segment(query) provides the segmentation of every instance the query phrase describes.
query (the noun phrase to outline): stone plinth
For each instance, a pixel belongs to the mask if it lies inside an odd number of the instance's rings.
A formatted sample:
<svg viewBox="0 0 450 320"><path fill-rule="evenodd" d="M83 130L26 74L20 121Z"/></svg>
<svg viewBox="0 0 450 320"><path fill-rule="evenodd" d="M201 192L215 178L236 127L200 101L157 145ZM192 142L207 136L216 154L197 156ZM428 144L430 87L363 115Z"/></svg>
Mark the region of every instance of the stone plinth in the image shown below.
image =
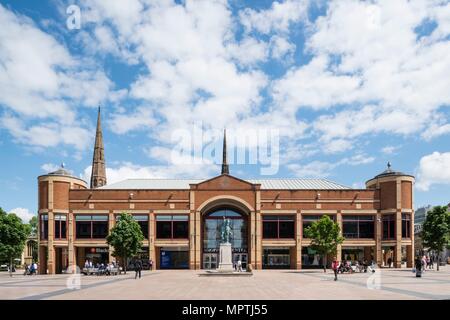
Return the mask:
<svg viewBox="0 0 450 320"><path fill-rule="evenodd" d="M219 264L218 271L221 272L233 272L234 270L232 260L232 248L230 243L221 243L220 246Z"/></svg>

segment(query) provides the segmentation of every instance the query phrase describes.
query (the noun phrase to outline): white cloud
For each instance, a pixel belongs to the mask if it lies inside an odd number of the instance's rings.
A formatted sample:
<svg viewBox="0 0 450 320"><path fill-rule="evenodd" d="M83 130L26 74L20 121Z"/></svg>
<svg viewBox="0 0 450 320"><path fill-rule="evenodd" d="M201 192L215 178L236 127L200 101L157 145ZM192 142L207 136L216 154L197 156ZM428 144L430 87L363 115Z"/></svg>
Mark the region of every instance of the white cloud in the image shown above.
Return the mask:
<svg viewBox="0 0 450 320"><path fill-rule="evenodd" d="M418 169L416 186L419 190L428 191L432 185L439 184L450 184L450 152L446 152L442 153L438 152L433 152L433 153L422 157L420 160Z"/></svg>
<svg viewBox="0 0 450 320"><path fill-rule="evenodd" d="M271 57L274 59L280 59L287 58L288 61L292 59L293 55L295 52L296 48L295 44L289 42L286 38L278 36L273 36L271 39L271 45L270 49Z"/></svg>
<svg viewBox="0 0 450 320"><path fill-rule="evenodd" d="M429 141L434 138L450 133L450 123L440 125L435 123L433 123L422 133L421 137L427 141Z"/></svg>
<svg viewBox="0 0 450 320"><path fill-rule="evenodd" d="M80 127L76 109L79 105L86 106L96 106L102 101L106 100L113 85L102 71L98 71L88 60L74 58L65 47L52 36L39 29L29 18L13 13L0 4L0 18L2 25L0 32L0 96L0 104L7 111L0 119L1 127L7 130L18 142L33 146L44 147L52 147L62 144L71 145L79 150L87 147L86 140L88 136L88 129Z"/></svg>
<svg viewBox="0 0 450 320"><path fill-rule="evenodd" d="M21 218L23 223L28 223L33 216L36 216L36 214L29 211L30 210L26 208L22 208L18 207L19 208L15 208L8 211L10 213L14 213L20 218Z"/></svg>
<svg viewBox="0 0 450 320"><path fill-rule="evenodd" d="M287 167L295 176L305 178L323 178L327 177L331 175L331 171L336 167L336 164L320 161L313 161L305 165L295 164L289 164Z"/></svg>
<svg viewBox="0 0 450 320"><path fill-rule="evenodd" d="M55 171L59 169L60 168L59 166L52 163L46 163L41 166L41 169L46 173L54 172Z"/></svg>
<svg viewBox="0 0 450 320"><path fill-rule="evenodd" d="M113 132L119 134L123 134L133 130L148 128L156 125L157 121L154 116L153 112L151 108L139 107L134 114L121 114L119 113L113 114L112 118L108 122L109 126Z"/></svg>
<svg viewBox="0 0 450 320"><path fill-rule="evenodd" d="M405 135L420 132L435 119L437 112L450 104L450 77L450 47L448 23L445 18L450 11L450 4L418 0L414 1L391 1L359 2L342 0L330 2L326 15L319 17L311 27L311 33L306 42L307 52L313 56L312 60L305 65L293 68L280 79L273 82L273 93L276 103L293 112L303 107L330 110L329 114L319 117L313 124L317 135L326 139L356 137L365 134L382 132ZM438 26L430 36L418 37L415 30L426 18L436 22ZM448 132L448 128L444 125L431 132L426 132L422 137L428 139ZM350 105L353 110L333 111L342 105Z"/></svg>
<svg viewBox="0 0 450 320"><path fill-rule="evenodd" d="M285 33L289 31L290 25L301 21L306 22L307 16L307 10L309 1L301 0L285 0L287 1L280 2L276 1L272 3L271 7L268 9L258 11L253 9L247 8L243 10L239 13L240 21L248 33L249 32L254 30L264 34L266 34L273 32L281 32Z"/></svg>
<svg viewBox="0 0 450 320"><path fill-rule="evenodd" d="M109 185L126 179L134 179L169 178L192 178L205 179L214 175L218 175L220 173L220 169L217 165L209 164L172 164L166 165L144 166L139 165L128 162L124 162L115 167L107 167L106 169L107 181ZM92 167L89 165L79 177L86 181L90 181Z"/></svg>
<svg viewBox="0 0 450 320"><path fill-rule="evenodd" d="M396 151L400 149L400 146L386 146L381 149L381 152L387 155L390 155L395 154Z"/></svg>

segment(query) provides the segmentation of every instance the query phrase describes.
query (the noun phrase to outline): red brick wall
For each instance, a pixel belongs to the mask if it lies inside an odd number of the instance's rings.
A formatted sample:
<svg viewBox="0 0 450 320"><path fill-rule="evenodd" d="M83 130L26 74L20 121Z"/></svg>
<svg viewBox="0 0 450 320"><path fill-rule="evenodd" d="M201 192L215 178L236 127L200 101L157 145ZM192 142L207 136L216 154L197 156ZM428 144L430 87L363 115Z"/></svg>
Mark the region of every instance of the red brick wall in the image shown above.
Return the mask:
<svg viewBox="0 0 450 320"><path fill-rule="evenodd" d="M381 209L384 210L382 209L396 208L396 181L390 181L388 182L384 182L380 183L380 197Z"/></svg>
<svg viewBox="0 0 450 320"><path fill-rule="evenodd" d="M69 209L69 195L70 183L66 182L60 182L54 181L53 184L53 204L55 209L62 209L66 210Z"/></svg>
<svg viewBox="0 0 450 320"><path fill-rule="evenodd" d="M406 181L402 181L401 185L402 199L402 208L405 208L412 209L412 182Z"/></svg>
<svg viewBox="0 0 450 320"><path fill-rule="evenodd" d="M39 209L44 209L48 208L48 182L46 181L40 181L38 187L39 193L38 197L39 201Z"/></svg>

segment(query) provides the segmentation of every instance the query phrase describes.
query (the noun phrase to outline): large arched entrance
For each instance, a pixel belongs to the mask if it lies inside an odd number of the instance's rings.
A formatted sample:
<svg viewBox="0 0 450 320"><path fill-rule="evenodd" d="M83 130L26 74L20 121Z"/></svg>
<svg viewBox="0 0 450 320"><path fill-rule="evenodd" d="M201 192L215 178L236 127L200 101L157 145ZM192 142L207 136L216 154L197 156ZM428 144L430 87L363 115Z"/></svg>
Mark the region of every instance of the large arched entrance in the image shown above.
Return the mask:
<svg viewBox="0 0 450 320"><path fill-rule="evenodd" d="M204 212L202 220L202 269L215 269L218 267L219 255L219 248L221 241L221 229L224 219L230 219L232 230L232 235L231 239L233 258L233 263L235 263L239 260L241 260L243 269L247 267L249 254L248 245L249 225L248 214L238 207L229 205L224 205L216 207Z"/></svg>

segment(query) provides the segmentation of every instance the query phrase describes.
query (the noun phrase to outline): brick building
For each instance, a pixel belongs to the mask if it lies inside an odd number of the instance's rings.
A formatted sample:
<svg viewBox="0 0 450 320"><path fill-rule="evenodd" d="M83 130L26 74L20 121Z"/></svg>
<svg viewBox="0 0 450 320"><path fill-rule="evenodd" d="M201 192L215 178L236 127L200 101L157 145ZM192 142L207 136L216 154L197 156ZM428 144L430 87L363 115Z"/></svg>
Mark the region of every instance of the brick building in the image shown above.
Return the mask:
<svg viewBox="0 0 450 320"><path fill-rule="evenodd" d="M412 267L414 250L413 176L392 170L389 163L387 170L366 182L366 189L354 189L323 179L266 179L244 180L230 175L226 155L226 139L224 145L222 173L214 178L199 180L169 179L130 179L108 185L106 180L104 152L99 109L91 179L89 189L86 182L72 175L64 168L38 177L39 209L39 257L41 273L58 273L75 264L82 267L87 258L95 263L113 260L105 239L109 229L113 227L120 213L126 211L132 214L140 225L145 237L140 255L144 259L152 259L157 269L205 269L218 267L218 251L220 239L220 226L224 216L231 220L233 228L233 258L242 260L244 268L248 262L255 268L287 268L296 269L321 267L321 257L309 248L310 240L304 237L304 228L323 215L328 215L340 225L345 241L338 249L338 259L361 260L372 259L380 266L385 266L390 256L395 267L401 267L402 263Z"/></svg>

